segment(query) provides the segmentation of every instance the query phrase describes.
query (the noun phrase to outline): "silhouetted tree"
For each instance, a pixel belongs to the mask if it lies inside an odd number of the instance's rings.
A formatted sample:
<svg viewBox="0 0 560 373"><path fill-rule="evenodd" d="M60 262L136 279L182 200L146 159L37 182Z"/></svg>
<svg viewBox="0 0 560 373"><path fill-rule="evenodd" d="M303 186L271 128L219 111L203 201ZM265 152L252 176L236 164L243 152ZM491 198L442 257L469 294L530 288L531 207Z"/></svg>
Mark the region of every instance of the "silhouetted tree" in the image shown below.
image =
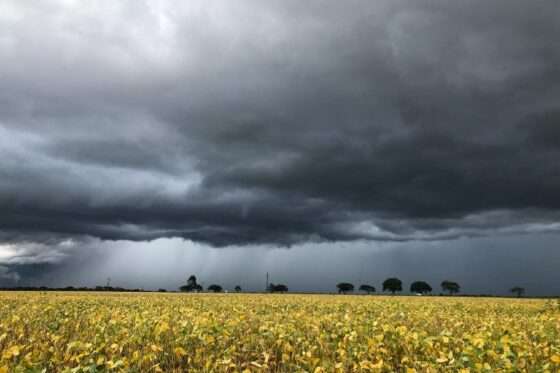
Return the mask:
<svg viewBox="0 0 560 373"><path fill-rule="evenodd" d="M517 297L521 297L525 292L525 289L522 287L516 286L512 288L511 287L510 292L511 292L517 295Z"/></svg>
<svg viewBox="0 0 560 373"><path fill-rule="evenodd" d="M211 284L213 285L208 286L208 290L216 293L224 291L223 290L223 288L219 285L215 284Z"/></svg>
<svg viewBox="0 0 560 373"><path fill-rule="evenodd" d="M363 285L360 285L359 290L362 291L367 292L365 293L369 294L376 291L375 287L370 285L365 284L361 284Z"/></svg>
<svg viewBox="0 0 560 373"><path fill-rule="evenodd" d="M354 285L350 283L343 282L336 285L336 286L338 289L339 294L341 293L346 294L347 292L351 292L354 291Z"/></svg>
<svg viewBox="0 0 560 373"><path fill-rule="evenodd" d="M197 292L202 291L202 286L197 283L197 279L195 275L191 275L188 279L186 284L180 287L180 291L186 292L190 292L197 291Z"/></svg>
<svg viewBox="0 0 560 373"><path fill-rule="evenodd" d="M442 282L441 285L442 290L449 292L450 295L454 295L452 294L457 293L460 291L460 286L458 283L446 280Z"/></svg>
<svg viewBox="0 0 560 373"><path fill-rule="evenodd" d="M423 281L416 281L412 283L410 287L410 291L413 293L417 293L424 294L428 293L432 291L432 287L427 283Z"/></svg>
<svg viewBox="0 0 560 373"><path fill-rule="evenodd" d="M269 287L268 290L271 292L288 292L288 288L287 286L283 284L278 284L276 285L272 283L268 285L270 286Z"/></svg>
<svg viewBox="0 0 560 373"><path fill-rule="evenodd" d="M192 286L197 284L197 279L195 275L191 275L188 279L187 281L187 285L191 285Z"/></svg>
<svg viewBox="0 0 560 373"><path fill-rule="evenodd" d="M396 278L389 278L384 281L382 285L383 287L383 291L390 291L393 295L398 291L402 291L402 282L400 279Z"/></svg>
<svg viewBox="0 0 560 373"><path fill-rule="evenodd" d="M237 285L237 287L236 285L234 289L236 293L237 291L238 293L242 291L242 290L241 286Z"/></svg>

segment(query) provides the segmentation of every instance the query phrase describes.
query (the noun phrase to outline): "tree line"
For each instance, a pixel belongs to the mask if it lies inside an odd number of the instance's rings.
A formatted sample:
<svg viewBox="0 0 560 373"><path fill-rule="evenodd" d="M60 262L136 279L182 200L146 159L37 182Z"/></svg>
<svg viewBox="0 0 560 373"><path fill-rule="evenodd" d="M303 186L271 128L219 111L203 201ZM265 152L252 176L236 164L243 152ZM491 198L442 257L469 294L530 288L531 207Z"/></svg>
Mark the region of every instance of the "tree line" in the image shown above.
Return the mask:
<svg viewBox="0 0 560 373"><path fill-rule="evenodd" d="M191 275L187 280L186 284L180 286L179 290L183 292L200 292L204 290L202 285L198 283L195 275ZM266 290L269 292L275 292L284 293L289 291L288 287L283 284L279 284L269 283ZM222 286L217 284L212 284L207 287L207 291L214 292L223 292L224 290ZM236 285L234 289L235 292L241 292L242 290L241 285Z"/></svg>
<svg viewBox="0 0 560 373"><path fill-rule="evenodd" d="M143 289L130 289L119 287L107 286L85 287L75 287L71 286L63 287L29 286L18 286L14 287L0 287L1 291L80 291L133 292L143 292L147 291ZM382 284L382 292L388 291L393 294L403 291L403 285L400 279L393 277L385 280ZM431 285L424 281L413 281L410 286L410 292L417 294L430 294L433 290ZM185 284L178 289L183 292L200 292L204 291L203 286L197 282L196 276L191 275ZM461 287L457 282L446 280L440 284L442 290L452 295L460 292ZM285 293L289 291L288 287L284 284L277 284L271 283L267 285L266 291L273 293ZM354 284L347 282L341 282L336 285L339 294L345 294L355 291ZM369 294L377 292L375 286L367 284L363 284L359 286L358 290ZM516 286L508 290L519 298L525 294L525 288L518 286ZM210 292L224 292L224 288L218 284L211 284L205 289ZM243 291L240 285L236 285L233 290L238 293ZM168 290L160 288L157 292L165 292Z"/></svg>
<svg viewBox="0 0 560 373"><path fill-rule="evenodd" d="M403 285L401 280L395 277L391 277L386 279L382 284L382 292L390 291L393 294L403 291ZM410 286L410 292L418 294L427 294L432 292L432 287L426 281L413 281ZM460 292L460 285L456 282L445 280L440 285L443 291L447 292L451 295ZM336 285L339 294L345 294L349 292L353 292L355 288L353 284L348 282L341 282ZM361 284L359 290L370 294L377 291L374 286L367 284Z"/></svg>
<svg viewBox="0 0 560 373"><path fill-rule="evenodd" d="M402 281L397 278L388 278L382 284L384 292L389 291L393 294L402 291ZM204 290L202 286L198 283L195 275L191 275L184 286L183 284L179 289L184 292L200 292ZM424 294L432 293L432 288L426 281L416 281L411 284L410 289L411 293ZM446 280L441 283L442 290L447 291L451 295L460 291L460 285L455 282ZM336 285L339 294L344 294L354 291L355 287L352 283L342 282ZM289 290L287 286L283 284L279 284L269 283L266 289L269 292L278 292L283 293ZM358 289L370 294L377 290L373 285L363 284ZM224 292L223 286L217 284L211 284L206 289L211 292ZM242 292L241 286L237 285L234 290L237 292Z"/></svg>
<svg viewBox="0 0 560 373"><path fill-rule="evenodd" d="M391 277L386 279L382 284L382 291L394 294L403 291L403 284L401 280L395 277ZM410 286L410 292L423 295L431 293L433 289L431 285L425 281L413 281ZM186 284L180 287L180 291L187 292L199 292L204 290L202 286L198 283L195 275L191 275L188 279ZM451 295L460 293L461 287L456 281L445 280L440 283L441 290ZM346 294L355 291L354 284L347 282L340 282L335 286L339 294ZM267 285L266 291L284 293L289 291L288 287L283 284L275 284L271 283ZM368 284L363 284L359 286L359 290L369 294L376 292L376 287ZM224 292L223 286L216 284L212 284L207 287L207 291L214 292ZM510 289L510 292L520 297L525 293L525 288L516 286ZM241 292L242 288L238 285L233 289L237 292Z"/></svg>

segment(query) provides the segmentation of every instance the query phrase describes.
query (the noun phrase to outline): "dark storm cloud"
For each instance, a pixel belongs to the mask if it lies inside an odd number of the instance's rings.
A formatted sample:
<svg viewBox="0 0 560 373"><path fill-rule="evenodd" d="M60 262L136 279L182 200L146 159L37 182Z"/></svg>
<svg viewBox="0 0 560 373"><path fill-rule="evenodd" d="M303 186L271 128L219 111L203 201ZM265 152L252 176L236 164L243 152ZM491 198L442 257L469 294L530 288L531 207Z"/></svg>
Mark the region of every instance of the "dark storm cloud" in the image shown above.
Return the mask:
<svg viewBox="0 0 560 373"><path fill-rule="evenodd" d="M207 7L162 3L158 5L134 1L87 4L6 2L0 20L0 229L2 242L62 242L67 239L150 240L162 237L180 237L219 246L251 244L291 244L308 241L389 240L427 240L517 232L526 233L558 230L560 176L558 132L560 81L560 9L555 1L532 3L516 1L442 3L438 2L248 2L241 4L218 3Z"/></svg>

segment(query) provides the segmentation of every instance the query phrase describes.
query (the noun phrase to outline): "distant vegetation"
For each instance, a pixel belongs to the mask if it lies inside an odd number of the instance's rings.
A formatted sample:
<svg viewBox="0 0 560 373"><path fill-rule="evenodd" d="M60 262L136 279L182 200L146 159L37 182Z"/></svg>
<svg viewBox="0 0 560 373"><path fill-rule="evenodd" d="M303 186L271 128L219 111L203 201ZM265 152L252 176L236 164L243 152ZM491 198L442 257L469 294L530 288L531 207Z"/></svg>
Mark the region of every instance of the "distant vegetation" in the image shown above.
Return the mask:
<svg viewBox="0 0 560 373"><path fill-rule="evenodd" d="M410 291L411 293L426 294L431 292L432 291L432 287L427 283L423 281L416 281L411 284Z"/></svg>
<svg viewBox="0 0 560 373"><path fill-rule="evenodd" d="M441 283L441 287L443 291L447 291L451 295L460 291L460 287L458 283L447 280L446 280Z"/></svg>
<svg viewBox="0 0 560 373"><path fill-rule="evenodd" d="M213 284L208 287L208 291L209 291L213 292L218 293L223 291L223 289L220 285L214 284Z"/></svg>
<svg viewBox="0 0 560 373"><path fill-rule="evenodd" d="M283 293L288 292L289 290L287 286L283 284L275 284L271 283L268 287L268 291L274 293L278 292Z"/></svg>
<svg viewBox="0 0 560 373"><path fill-rule="evenodd" d="M363 285L360 285L359 290L362 291L367 292L365 293L370 294L376 291L375 287L370 285L365 284L361 284Z"/></svg>
<svg viewBox="0 0 560 373"><path fill-rule="evenodd" d="M139 288L131 289L119 287L107 286L85 287L75 287L71 286L65 287L57 287L35 286L19 286L15 287L1 287L0 290L7 291L69 291L84 292L88 291L103 292L145 292L146 290ZM166 289L160 289L161 291Z"/></svg>
<svg viewBox="0 0 560 373"><path fill-rule="evenodd" d="M179 289L183 292L199 292L203 290L202 286L197 283L197 279L195 275L191 275L188 279L186 284L180 287Z"/></svg>
<svg viewBox="0 0 560 373"><path fill-rule="evenodd" d="M396 278L389 278L384 281L382 285L383 287L383 291L390 291L393 295L397 292L398 292L402 291L402 282L400 279Z"/></svg>
<svg viewBox="0 0 560 373"><path fill-rule="evenodd" d="M516 297L520 297L525 293L525 289L522 287L516 286L511 289L510 288L510 292L515 294L518 296Z"/></svg>
<svg viewBox="0 0 560 373"><path fill-rule="evenodd" d="M350 283L344 282L337 284L337 288L339 293L345 294L348 292L353 292L354 290L354 285Z"/></svg>
<svg viewBox="0 0 560 373"><path fill-rule="evenodd" d="M142 292L147 291L139 288L133 289L129 289L121 287L108 286L84 287L72 287L74 286L51 288L43 286L37 287L24 286L20 287L6 287L0 288L0 290L27 291L97 291L126 292ZM394 294L403 291L403 283L399 278L391 277L382 282L382 291ZM431 285L424 281L413 281L410 285L410 293L424 295L432 293L433 289ZM179 287L180 292L201 292L204 290L202 285L198 283L196 275L191 275L187 280L185 284ZM452 295L459 293L462 287L456 282L448 280L444 280L440 284L442 291ZM347 282L341 282L336 285L336 289L339 294L346 294L354 292L355 288L354 284ZM274 293L287 293L289 289L287 285L270 283L266 289L267 292ZM209 292L219 293L227 291L221 284L211 284L205 289ZM369 295L376 292L375 286L367 284L363 284L359 286L358 290ZM508 291L518 297L522 297L525 293L525 288L518 286L514 286ZM232 291L239 293L243 291L241 285L236 285ZM156 292L167 292L166 289L160 288ZM487 294L480 294L477 296L492 296Z"/></svg>

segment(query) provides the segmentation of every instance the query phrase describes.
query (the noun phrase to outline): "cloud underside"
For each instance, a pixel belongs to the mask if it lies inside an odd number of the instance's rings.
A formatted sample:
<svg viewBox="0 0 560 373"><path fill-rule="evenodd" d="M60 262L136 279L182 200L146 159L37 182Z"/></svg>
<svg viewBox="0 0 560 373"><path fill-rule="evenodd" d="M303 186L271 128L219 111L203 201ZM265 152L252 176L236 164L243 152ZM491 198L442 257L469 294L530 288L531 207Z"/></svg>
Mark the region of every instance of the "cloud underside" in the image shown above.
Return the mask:
<svg viewBox="0 0 560 373"><path fill-rule="evenodd" d="M179 237L216 246L245 245L287 245L311 241L390 240L437 240L467 236L558 231L560 207L560 104L560 51L559 8L553 1L534 4L519 1L475 2L448 4L398 2L314 3L222 3L206 8L164 2L156 7L134 1L82 5L46 3L32 8L10 1L0 18L0 189L0 241L5 244L58 245L70 239L151 240L163 237Z"/></svg>

